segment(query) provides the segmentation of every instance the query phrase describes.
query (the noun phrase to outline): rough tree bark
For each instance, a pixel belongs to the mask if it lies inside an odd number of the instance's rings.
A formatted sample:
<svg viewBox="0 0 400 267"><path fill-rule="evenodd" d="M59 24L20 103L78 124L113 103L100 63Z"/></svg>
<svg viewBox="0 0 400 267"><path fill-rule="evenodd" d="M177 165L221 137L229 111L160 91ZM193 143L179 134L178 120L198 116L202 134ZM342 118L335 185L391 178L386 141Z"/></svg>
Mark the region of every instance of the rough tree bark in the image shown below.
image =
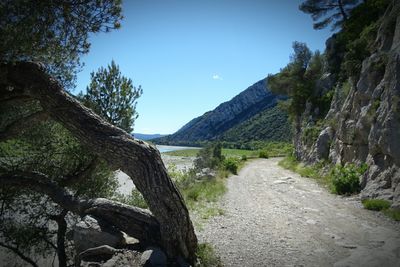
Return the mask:
<svg viewBox="0 0 400 267"><path fill-rule="evenodd" d="M21 173L5 174L0 175L0 184L4 186L11 186L25 188L48 196L52 201L60 206L64 209L72 212L82 217L85 215L92 215L105 221L118 228L129 235L138 239L145 245L161 245L160 230L158 222L149 211L117 202L102 198L88 199L81 199L72 195L63 188L51 181L49 177L39 173L30 173L25 172Z"/></svg>
<svg viewBox="0 0 400 267"><path fill-rule="evenodd" d="M159 224L162 246L170 258L182 257L190 263L194 263L197 240L187 208L181 195L168 175L158 150L144 142L136 140L124 131L104 121L90 110L83 106L66 92L57 81L46 73L44 67L37 63L27 62L21 62L14 64L0 64L0 94L7 97L20 96L28 96L39 101L43 109L47 113L55 120L61 123L83 144L107 162L111 168L121 170L131 177L136 187L142 194L149 206L150 210Z"/></svg>

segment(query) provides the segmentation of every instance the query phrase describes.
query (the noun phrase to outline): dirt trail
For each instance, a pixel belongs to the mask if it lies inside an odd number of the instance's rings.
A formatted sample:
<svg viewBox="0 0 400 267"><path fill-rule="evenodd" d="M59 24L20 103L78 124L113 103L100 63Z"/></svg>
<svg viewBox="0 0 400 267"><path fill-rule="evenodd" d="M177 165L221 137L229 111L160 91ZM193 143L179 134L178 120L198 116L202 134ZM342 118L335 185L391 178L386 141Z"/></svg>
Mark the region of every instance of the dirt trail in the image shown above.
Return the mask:
<svg viewBox="0 0 400 267"><path fill-rule="evenodd" d="M362 208L359 199L336 196L331 194L310 179L302 177L277 165L279 158L254 160L242 169L239 175L230 177L227 182L228 191L221 201L221 208L225 211L224 215L211 218L202 230L197 233L201 242L208 242L214 245L225 266L400 266L400 224L395 222L379 213L366 210Z"/></svg>

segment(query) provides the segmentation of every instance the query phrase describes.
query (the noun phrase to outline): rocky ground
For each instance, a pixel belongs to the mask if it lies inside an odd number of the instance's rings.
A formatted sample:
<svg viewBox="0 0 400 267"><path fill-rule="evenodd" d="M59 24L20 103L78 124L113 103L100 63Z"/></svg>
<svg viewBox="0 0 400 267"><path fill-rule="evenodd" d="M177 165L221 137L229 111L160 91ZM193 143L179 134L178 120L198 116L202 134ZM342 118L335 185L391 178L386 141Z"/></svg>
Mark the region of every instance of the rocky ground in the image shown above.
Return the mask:
<svg viewBox="0 0 400 267"><path fill-rule="evenodd" d="M172 156L164 154L161 154L162 158L163 161L166 167L169 168L173 166L175 166L177 170L186 170L192 168L193 166L194 157L182 157ZM134 187L134 185L132 181L128 175L121 171L117 171L115 174L117 177L119 185L117 191L122 194L125 195L129 195Z"/></svg>
<svg viewBox="0 0 400 267"><path fill-rule="evenodd" d="M228 179L227 183L228 191L221 201L221 208L225 211L224 215L211 218L198 234L200 242L208 242L214 245L225 266L400 266L400 223L395 222L380 213L369 211L362 208L358 197L342 197L331 194L310 179L302 177L277 165L280 159L260 159L253 161L243 168L239 174Z"/></svg>

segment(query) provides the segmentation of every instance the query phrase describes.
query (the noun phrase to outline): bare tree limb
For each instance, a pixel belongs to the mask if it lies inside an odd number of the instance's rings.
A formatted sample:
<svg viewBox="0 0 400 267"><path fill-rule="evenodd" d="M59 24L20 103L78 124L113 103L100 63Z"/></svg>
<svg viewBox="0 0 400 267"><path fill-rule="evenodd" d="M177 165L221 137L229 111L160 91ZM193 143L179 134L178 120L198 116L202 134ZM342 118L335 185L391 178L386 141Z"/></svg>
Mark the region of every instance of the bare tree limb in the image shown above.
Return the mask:
<svg viewBox="0 0 400 267"><path fill-rule="evenodd" d="M16 247L11 246L2 242L0 242L0 246L6 248L10 250L17 255L23 260L31 265L35 267L39 267L38 266L35 261L34 261L30 258L25 255Z"/></svg>

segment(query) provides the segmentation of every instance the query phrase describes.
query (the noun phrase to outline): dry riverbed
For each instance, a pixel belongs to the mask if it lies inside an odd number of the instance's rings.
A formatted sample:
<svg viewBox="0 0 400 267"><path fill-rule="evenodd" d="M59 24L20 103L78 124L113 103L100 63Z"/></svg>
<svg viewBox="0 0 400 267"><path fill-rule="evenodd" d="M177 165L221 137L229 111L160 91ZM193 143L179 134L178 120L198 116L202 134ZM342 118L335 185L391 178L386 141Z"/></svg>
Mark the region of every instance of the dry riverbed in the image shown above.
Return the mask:
<svg viewBox="0 0 400 267"><path fill-rule="evenodd" d="M328 192L311 179L305 178L278 166L279 158L254 160L244 167L237 176L230 177L227 182L228 191L221 200L220 207L225 211L223 215L211 218L198 232L199 241L212 243L225 266L400 266L400 224L379 213L363 209L357 197L344 197L333 195Z"/></svg>

